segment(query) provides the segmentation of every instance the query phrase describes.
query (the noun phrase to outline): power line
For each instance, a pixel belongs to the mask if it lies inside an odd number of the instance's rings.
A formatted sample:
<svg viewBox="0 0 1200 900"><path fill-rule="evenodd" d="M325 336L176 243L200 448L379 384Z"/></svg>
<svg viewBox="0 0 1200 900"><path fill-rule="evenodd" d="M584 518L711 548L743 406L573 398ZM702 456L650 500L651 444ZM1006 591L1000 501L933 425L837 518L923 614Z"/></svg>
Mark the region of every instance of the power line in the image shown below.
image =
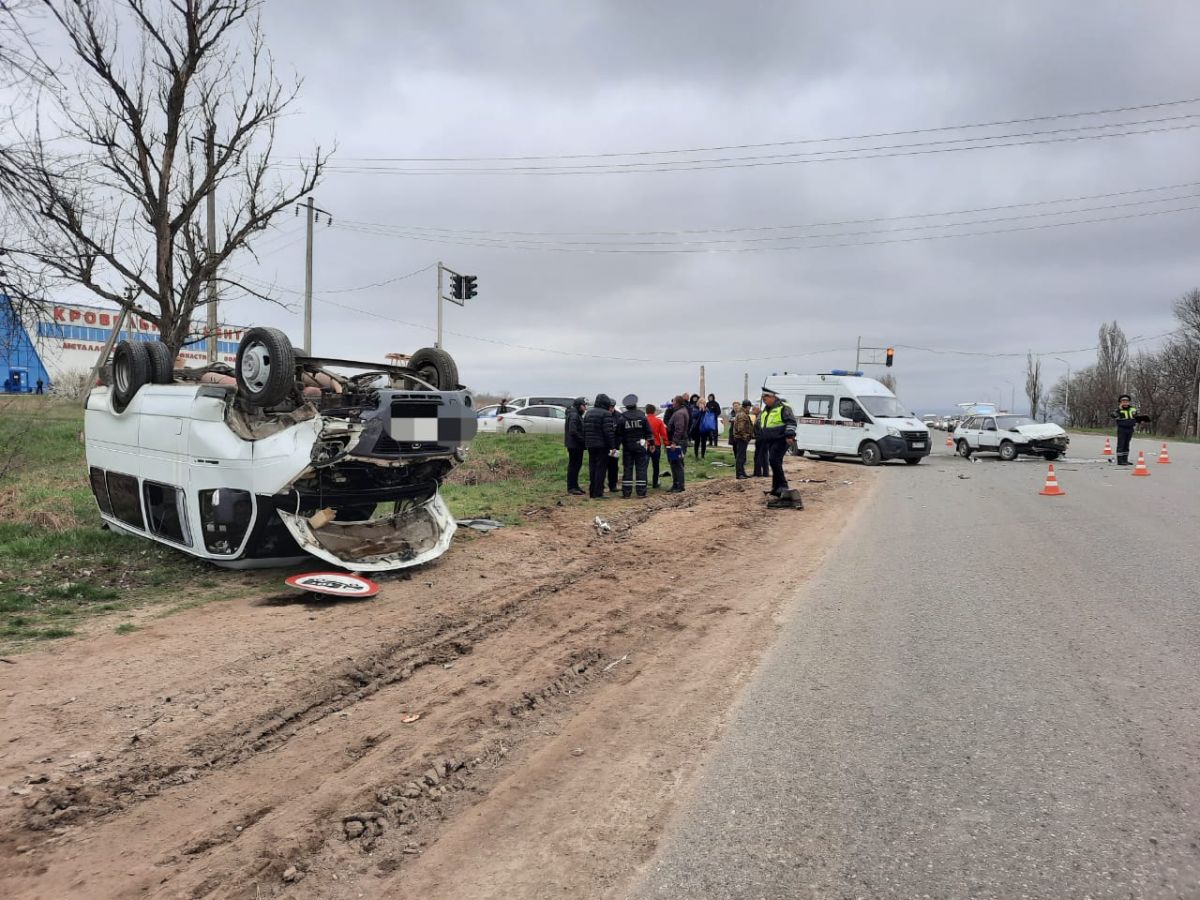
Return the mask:
<svg viewBox="0 0 1200 900"><path fill-rule="evenodd" d="M388 285L398 282L430 270L435 267L436 263L430 263L416 270L375 282L352 287L323 290L318 293L323 294L335 294L350 293ZM282 286L261 278L243 273L236 272L232 274L244 280L262 285L268 288L302 296L303 290Z"/></svg>
<svg viewBox="0 0 1200 900"><path fill-rule="evenodd" d="M1007 140L1021 135L1006 135L960 140L987 141L969 146L931 146L948 142L926 142L882 148L864 148L824 151L776 156L689 160L643 163L607 163L564 166L541 166L466 168L407 168L387 166L330 166L325 170L330 173L388 175L483 175L506 174L540 176L652 174L854 161L1062 143L1187 130L1200 127L1200 123L1188 123L1084 135L1079 134L1023 140ZM1111 128L1197 118L1191 115L1169 119L1091 127ZM1027 133L1031 135L1053 135L1065 129L1054 131ZM855 154L837 156L831 154Z"/></svg>
<svg viewBox="0 0 1200 900"><path fill-rule="evenodd" d="M470 240L483 241L485 245L536 249L550 245L562 247L645 247L668 246L705 246L717 244L747 244L789 240L806 240L864 236L914 231L922 231L1001 223L1141 206L1148 204L1176 202L1200 198L1200 193L1187 194L1065 210L1028 213L962 222L938 223L805 236L791 234L779 236L725 238L669 241L661 240L616 242L525 239L517 239L486 236L471 236ZM426 233L427 239L434 240L440 237L437 233Z"/></svg>
<svg viewBox="0 0 1200 900"><path fill-rule="evenodd" d="M488 243L476 240L453 240L425 235L377 231L345 225L335 226L352 232L439 244L511 250L530 250L544 252L598 254L678 254L779 252L869 246L995 235L1117 221L1122 221L1197 210L1200 206L1191 205L1180 207L1120 215L1095 217L1066 221L973 231L965 231L934 235L924 235L878 240L801 245L720 247L681 247L636 249L629 247L579 247L523 244L519 243Z"/></svg>
<svg viewBox="0 0 1200 900"><path fill-rule="evenodd" d="M896 137L972 129L1007 126L1074 118L1082 118L1180 106L1200 102L1200 97L1080 112L1052 114L1032 117L894 131L835 137L798 139L782 141L657 150L644 150L574 154L507 156L381 157L341 157L345 160L355 162L522 162L629 157L757 149Z"/></svg>
<svg viewBox="0 0 1200 900"><path fill-rule="evenodd" d="M867 218L836 220L813 223L754 226L730 226L715 228L663 230L573 231L521 231L497 229L468 229L452 227L379 223L348 219L340 220L344 224L380 228L398 229L408 233L420 231L456 235L489 235L522 237L527 236L594 237L659 236L776 231L809 229L966 215L1130 196L1141 194L1200 187L1200 181L1190 182L1089 195L1006 204L992 206Z"/></svg>

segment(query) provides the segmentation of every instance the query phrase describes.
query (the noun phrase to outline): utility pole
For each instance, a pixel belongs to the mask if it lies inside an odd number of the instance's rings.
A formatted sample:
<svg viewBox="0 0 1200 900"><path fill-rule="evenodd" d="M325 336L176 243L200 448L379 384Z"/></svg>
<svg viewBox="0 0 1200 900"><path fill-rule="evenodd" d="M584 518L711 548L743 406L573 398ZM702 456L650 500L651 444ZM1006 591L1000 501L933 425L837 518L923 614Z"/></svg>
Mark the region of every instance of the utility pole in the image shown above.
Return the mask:
<svg viewBox="0 0 1200 900"><path fill-rule="evenodd" d="M209 180L209 189L207 193L207 252L210 269L208 284L207 330L208 330L207 353L207 363L211 365L218 361L218 322L216 274L214 266L216 255L216 207L214 169L215 171L215 124L210 124L205 137L207 176Z"/></svg>
<svg viewBox="0 0 1200 900"><path fill-rule="evenodd" d="M748 387L748 373L744 373L743 384L743 390L742 399L747 401L750 397Z"/></svg>
<svg viewBox="0 0 1200 900"><path fill-rule="evenodd" d="M443 273L444 269L442 261L439 260L437 264L437 327L435 343L435 348L442 349L443 324Z"/></svg>
<svg viewBox="0 0 1200 900"><path fill-rule="evenodd" d="M705 365L700 365L700 388L701 406L707 396L706 392Z"/></svg>
<svg viewBox="0 0 1200 900"><path fill-rule="evenodd" d="M861 342L861 336L858 336L856 342L856 359L853 371L860 371Z"/></svg>
<svg viewBox="0 0 1200 900"><path fill-rule="evenodd" d="M327 216L327 225L331 223L331 215L327 211L315 206L311 194L302 208L299 204L296 208L297 215L303 207L307 216L306 243L305 283L304 329L304 350L307 355L313 355L312 336L313 251L314 241L314 223L322 213Z"/></svg>

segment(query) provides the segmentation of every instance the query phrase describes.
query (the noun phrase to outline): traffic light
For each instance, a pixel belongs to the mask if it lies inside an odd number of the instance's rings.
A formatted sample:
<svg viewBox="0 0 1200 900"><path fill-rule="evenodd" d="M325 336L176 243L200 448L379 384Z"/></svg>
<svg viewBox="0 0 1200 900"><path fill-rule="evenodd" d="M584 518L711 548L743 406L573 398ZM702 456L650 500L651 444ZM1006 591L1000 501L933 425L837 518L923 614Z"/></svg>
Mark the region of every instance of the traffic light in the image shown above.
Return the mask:
<svg viewBox="0 0 1200 900"><path fill-rule="evenodd" d="M886 356L885 367L892 367L894 360L894 348L888 347L885 354Z"/></svg>
<svg viewBox="0 0 1200 900"><path fill-rule="evenodd" d="M462 294L461 299L467 299L474 298L477 294L477 276L471 275L461 276L462 286Z"/></svg>
<svg viewBox="0 0 1200 900"><path fill-rule="evenodd" d="M460 300L464 299L464 276L454 274L451 278L451 296L453 299Z"/></svg>

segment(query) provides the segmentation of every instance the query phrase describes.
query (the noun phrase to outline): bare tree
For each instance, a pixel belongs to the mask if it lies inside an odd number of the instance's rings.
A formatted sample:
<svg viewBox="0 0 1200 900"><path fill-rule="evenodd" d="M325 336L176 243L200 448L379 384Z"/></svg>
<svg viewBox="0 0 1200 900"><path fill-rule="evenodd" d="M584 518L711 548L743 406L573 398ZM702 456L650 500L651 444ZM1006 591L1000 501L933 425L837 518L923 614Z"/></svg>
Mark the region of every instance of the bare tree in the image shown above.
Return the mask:
<svg viewBox="0 0 1200 900"><path fill-rule="evenodd" d="M1043 399L1044 389L1042 378L1040 357L1034 357L1030 351L1027 355L1027 367L1025 385L1025 390L1029 403L1031 418L1036 419Z"/></svg>
<svg viewBox="0 0 1200 900"><path fill-rule="evenodd" d="M1102 324L1099 330L1096 367L1097 387L1108 396L1106 403L1115 403L1117 396L1124 391L1129 359L1128 343L1123 331L1116 321Z"/></svg>
<svg viewBox="0 0 1200 900"><path fill-rule="evenodd" d="M892 373L888 372L881 375L877 380L895 395L896 391L896 378Z"/></svg>
<svg viewBox="0 0 1200 900"><path fill-rule="evenodd" d="M35 121L15 144L2 149L3 191L9 224L20 227L21 237L3 249L32 273L80 286L155 323L173 353L190 337L196 311L207 303L202 289L214 280L268 300L261 290L238 283L223 266L278 214L316 186L327 159L318 146L310 163L296 163L291 178L283 178L273 156L276 125L297 96L299 83L286 88L277 77L260 28L256 0L41 0L48 23L62 33L74 65L64 90L46 91ZM203 201L213 189L222 202L215 254L208 256L198 219ZM207 165L205 139L214 137L212 166Z"/></svg>

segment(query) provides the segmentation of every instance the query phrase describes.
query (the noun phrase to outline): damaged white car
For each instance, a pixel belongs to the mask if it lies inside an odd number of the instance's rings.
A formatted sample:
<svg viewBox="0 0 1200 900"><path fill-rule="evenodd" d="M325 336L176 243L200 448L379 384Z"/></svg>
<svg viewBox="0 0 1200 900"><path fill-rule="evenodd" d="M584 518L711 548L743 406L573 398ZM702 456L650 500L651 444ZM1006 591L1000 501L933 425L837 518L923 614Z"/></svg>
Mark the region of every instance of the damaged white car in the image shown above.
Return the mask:
<svg viewBox="0 0 1200 900"><path fill-rule="evenodd" d="M954 430L953 437L957 454L965 458L979 452L996 452L1004 461L1011 461L1022 455L1038 456L1050 461L1057 460L1069 447L1069 436L1061 427L1053 423L1038 423L1028 416L990 412L986 411L967 416Z"/></svg>
<svg viewBox="0 0 1200 900"><path fill-rule="evenodd" d="M234 369L222 364L176 370L167 346L157 341L120 343L114 352L109 385L94 387L87 400L85 419L86 454L91 486L103 520L111 527L156 541L229 568L287 565L310 555L351 571L388 571L426 563L447 551L457 526L439 491L442 480L464 458L477 429L471 394L460 385L454 360L441 349L418 350L405 367L296 355L286 335L273 328L251 328L243 335Z"/></svg>

